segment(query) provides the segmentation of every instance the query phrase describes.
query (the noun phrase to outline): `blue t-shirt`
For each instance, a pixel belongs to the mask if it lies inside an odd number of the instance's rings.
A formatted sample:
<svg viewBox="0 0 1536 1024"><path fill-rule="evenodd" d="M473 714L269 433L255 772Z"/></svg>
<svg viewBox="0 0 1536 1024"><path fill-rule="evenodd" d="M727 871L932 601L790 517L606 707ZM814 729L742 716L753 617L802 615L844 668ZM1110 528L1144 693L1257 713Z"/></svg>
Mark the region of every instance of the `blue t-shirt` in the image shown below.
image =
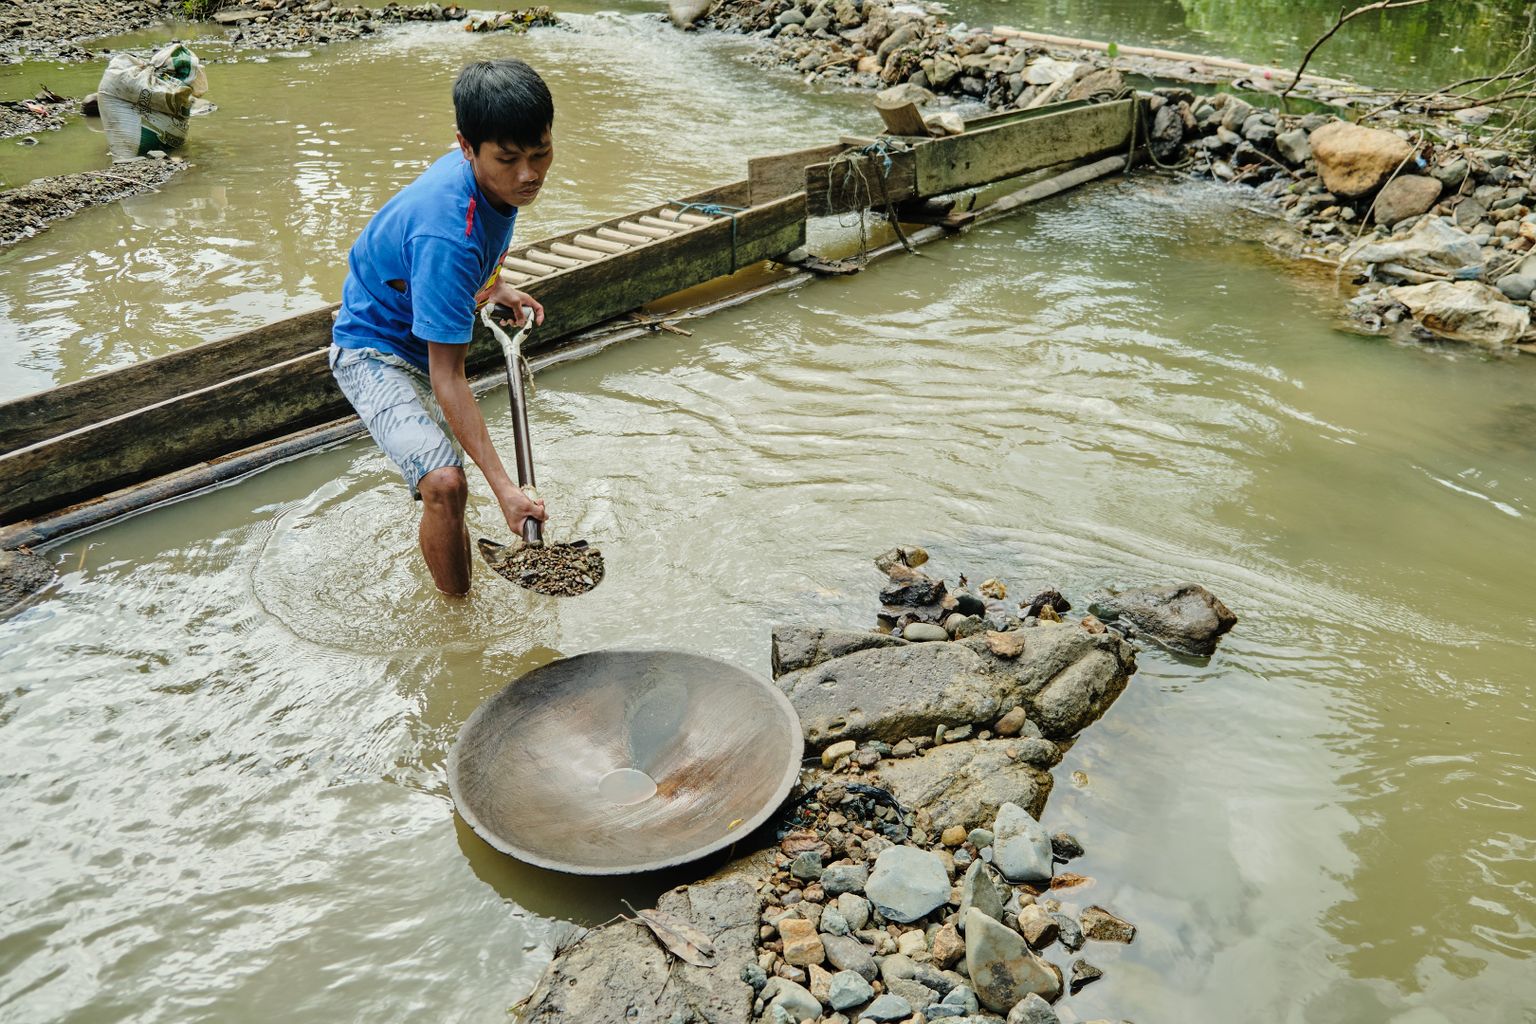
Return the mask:
<svg viewBox="0 0 1536 1024"><path fill-rule="evenodd" d="M438 160L376 212L350 250L340 312L333 327L333 341L342 348L373 348L398 355L425 371L429 368L427 342L467 344L471 338L475 312L474 296L496 272L510 242L517 210L503 216L477 186L471 165L457 149Z"/></svg>

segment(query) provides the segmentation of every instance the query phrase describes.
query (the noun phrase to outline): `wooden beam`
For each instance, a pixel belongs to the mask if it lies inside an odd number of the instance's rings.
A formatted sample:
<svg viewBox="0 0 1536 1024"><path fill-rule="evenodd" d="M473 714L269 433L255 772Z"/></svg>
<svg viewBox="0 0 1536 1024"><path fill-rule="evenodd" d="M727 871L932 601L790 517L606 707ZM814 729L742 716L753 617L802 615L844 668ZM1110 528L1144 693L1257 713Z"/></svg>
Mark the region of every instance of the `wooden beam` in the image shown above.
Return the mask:
<svg viewBox="0 0 1536 1024"><path fill-rule="evenodd" d="M885 125L889 134L901 136L929 137L931 134L917 106L909 100L897 103L883 102L877 97L874 105Z"/></svg>
<svg viewBox="0 0 1536 1024"><path fill-rule="evenodd" d="M748 158L748 176L751 205L756 205L806 190L806 168L825 163L847 148L838 143L793 152Z"/></svg>
<svg viewBox="0 0 1536 1024"><path fill-rule="evenodd" d="M895 204L918 196L916 152L935 144L926 141L910 150L889 152L890 167L885 166L885 155L868 156L847 150L829 162L807 167L805 185L810 216L825 216L851 212L867 208L882 209L886 199Z"/></svg>
<svg viewBox="0 0 1536 1024"><path fill-rule="evenodd" d="M1125 100L1071 109L933 141L915 147L916 194L927 197L979 186L1058 164L1104 155L1129 146L1135 100Z"/></svg>

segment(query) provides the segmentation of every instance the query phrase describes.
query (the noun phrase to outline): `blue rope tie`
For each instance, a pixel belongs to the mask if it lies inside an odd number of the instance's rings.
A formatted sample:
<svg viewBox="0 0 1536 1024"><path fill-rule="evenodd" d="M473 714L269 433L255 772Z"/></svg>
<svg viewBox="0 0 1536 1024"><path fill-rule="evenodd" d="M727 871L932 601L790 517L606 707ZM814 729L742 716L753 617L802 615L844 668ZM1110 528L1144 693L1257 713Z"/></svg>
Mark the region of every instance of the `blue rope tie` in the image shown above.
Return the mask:
<svg viewBox="0 0 1536 1024"><path fill-rule="evenodd" d="M696 211L703 215L717 217L725 216L730 218L731 251L731 275L739 269L737 263L737 215L749 211L748 207L738 207L715 203L700 203L676 201L668 205L681 207L673 218L676 222L682 213Z"/></svg>

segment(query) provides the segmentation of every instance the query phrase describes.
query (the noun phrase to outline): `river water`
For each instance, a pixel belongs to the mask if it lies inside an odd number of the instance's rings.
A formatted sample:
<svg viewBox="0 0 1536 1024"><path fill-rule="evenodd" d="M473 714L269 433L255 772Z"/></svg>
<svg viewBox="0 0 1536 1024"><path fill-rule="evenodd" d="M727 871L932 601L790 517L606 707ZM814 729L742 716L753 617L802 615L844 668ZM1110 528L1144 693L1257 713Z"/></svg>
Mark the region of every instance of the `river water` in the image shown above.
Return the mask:
<svg viewBox="0 0 1536 1024"><path fill-rule="evenodd" d="M1080 835L1094 900L1139 924L1134 945L1087 950L1107 978L1065 1003L1078 1018L1322 1023L1536 1021L1536 718L1528 697L1536 432L1533 366L1460 348L1407 347L1341 333L1332 278L1273 257L1257 242L1271 222L1228 190L1140 178L1099 184L857 276L820 282L541 375L531 417L556 530L602 544L609 577L582 600L539 600L482 572L468 602L438 598L415 554L413 511L386 460L364 438L49 549L61 581L1 628L0 817L0 1017L8 1021L496 1020L531 987L567 921L598 922L687 876L584 883L520 866L483 846L453 818L443 764L460 723L508 678L557 656L621 644L685 647L766 671L770 622L870 623L878 578L868 556L897 542L926 545L938 574L1004 577L1017 592L1052 583L1076 599L1097 586L1198 579L1242 617L1207 665L1146 651L1130 689L1060 766L1045 823ZM814 143L869 124L864 99L747 68L738 42L670 32L639 14L584 11L567 31L491 40L436 26L297 58L214 66L216 114L193 125L192 170L156 196L86 214L0 256L0 394L18 394L330 301L340 286L342 253L373 208L448 144L451 75L472 54L527 54L549 77L559 107L556 172L521 228L531 237L620 212L737 174L743 155ZM63 166L100 142L80 127L44 142ZM0 80L14 94L42 70L57 90L100 72L30 68ZM472 472L472 529L502 535L482 482ZM503 393L484 399L493 438L511 450Z"/></svg>

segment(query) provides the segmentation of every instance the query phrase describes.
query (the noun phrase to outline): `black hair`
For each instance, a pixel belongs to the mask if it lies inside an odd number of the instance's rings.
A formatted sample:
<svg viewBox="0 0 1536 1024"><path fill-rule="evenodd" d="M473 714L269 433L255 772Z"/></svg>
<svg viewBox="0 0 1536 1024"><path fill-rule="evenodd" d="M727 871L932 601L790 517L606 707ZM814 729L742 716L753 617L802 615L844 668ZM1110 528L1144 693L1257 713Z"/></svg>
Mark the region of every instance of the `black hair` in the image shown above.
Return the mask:
<svg viewBox="0 0 1536 1024"><path fill-rule="evenodd" d="M476 153L484 141L511 143L526 149L540 145L547 130L552 127L554 113L552 97L545 82L526 62L513 58L474 62L464 67L454 83L453 98L458 129Z"/></svg>

